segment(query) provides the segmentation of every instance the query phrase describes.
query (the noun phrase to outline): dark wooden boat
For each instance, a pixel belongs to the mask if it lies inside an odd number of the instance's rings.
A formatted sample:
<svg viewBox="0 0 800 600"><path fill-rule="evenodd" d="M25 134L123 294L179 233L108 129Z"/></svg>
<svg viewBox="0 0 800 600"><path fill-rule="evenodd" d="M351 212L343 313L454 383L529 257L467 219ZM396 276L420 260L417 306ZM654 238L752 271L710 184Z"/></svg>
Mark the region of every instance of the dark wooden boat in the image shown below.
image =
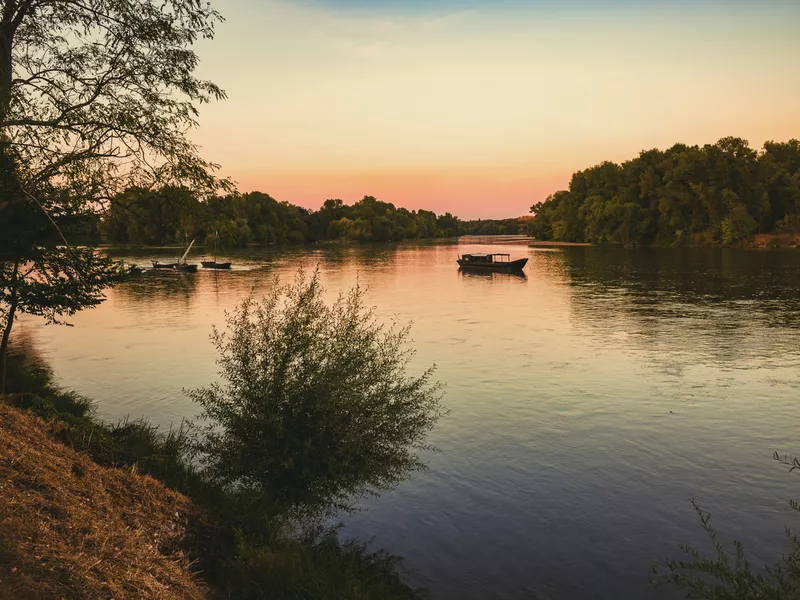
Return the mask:
<svg viewBox="0 0 800 600"><path fill-rule="evenodd" d="M129 275L140 275L143 273L143 269L137 265L136 264L132 264L127 268L126 273Z"/></svg>
<svg viewBox="0 0 800 600"><path fill-rule="evenodd" d="M217 262L217 256L218 234L215 230L214 249L214 259L210 261L201 261L202 268L213 269L226 270L231 268L231 262Z"/></svg>
<svg viewBox="0 0 800 600"><path fill-rule="evenodd" d="M523 258L511 261L509 254L495 253L493 254L465 254L459 257L457 261L460 267L466 269L517 272L522 271L528 260L527 258Z"/></svg>
<svg viewBox="0 0 800 600"><path fill-rule="evenodd" d="M201 261L202 268L213 269L230 269L232 263L228 262L222 263L214 261Z"/></svg>
<svg viewBox="0 0 800 600"><path fill-rule="evenodd" d="M174 266L173 269L181 272L194 273L198 272L198 266L195 264L190 264L186 262L186 258L190 251L193 245L195 240L192 240L181 258Z"/></svg>
<svg viewBox="0 0 800 600"><path fill-rule="evenodd" d="M152 265L153 269L173 269L176 267L177 263L162 263L158 261L152 261Z"/></svg>

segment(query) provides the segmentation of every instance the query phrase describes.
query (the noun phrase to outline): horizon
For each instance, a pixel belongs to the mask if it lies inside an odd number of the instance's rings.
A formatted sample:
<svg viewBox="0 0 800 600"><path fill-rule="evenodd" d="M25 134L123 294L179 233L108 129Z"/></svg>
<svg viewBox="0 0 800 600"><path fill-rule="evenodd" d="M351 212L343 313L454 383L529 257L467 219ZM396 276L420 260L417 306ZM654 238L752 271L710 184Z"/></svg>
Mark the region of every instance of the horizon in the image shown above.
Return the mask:
<svg viewBox="0 0 800 600"><path fill-rule="evenodd" d="M524 216L532 205L567 185L572 173L607 160L622 162L649 148L665 149L677 143L702 146L728 136L745 138L757 150L767 141L800 137L800 116L794 106L800 87L791 58L800 54L800 39L792 34L800 20L800 4L773 0L759 6L709 1L664 5L655 2L609 1L601 5L578 1L517 3L469 0L422 3L333 0L302 2L232 0L219 8L226 21L219 26L215 40L199 44L200 75L221 84L229 99L201 107L200 128L192 134L205 156L221 165L221 175L231 177L243 192L260 190L280 200L315 210L328 198L340 198L350 205L367 195L413 210L422 208L467 219Z"/></svg>

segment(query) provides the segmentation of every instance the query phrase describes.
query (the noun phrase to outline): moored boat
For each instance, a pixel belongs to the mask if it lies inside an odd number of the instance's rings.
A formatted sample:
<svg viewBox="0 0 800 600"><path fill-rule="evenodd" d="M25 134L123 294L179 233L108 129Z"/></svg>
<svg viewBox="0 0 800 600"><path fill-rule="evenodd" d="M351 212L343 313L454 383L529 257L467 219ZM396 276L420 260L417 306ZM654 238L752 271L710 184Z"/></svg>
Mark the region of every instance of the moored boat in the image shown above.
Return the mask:
<svg viewBox="0 0 800 600"><path fill-rule="evenodd" d="M214 261L201 261L202 268L215 269L230 269L232 262L227 262L223 263Z"/></svg>
<svg viewBox="0 0 800 600"><path fill-rule="evenodd" d="M226 270L231 268L231 262L217 262L217 255L218 237L218 232L215 231L214 248L214 259L210 261L200 261L203 268L211 269Z"/></svg>
<svg viewBox="0 0 800 600"><path fill-rule="evenodd" d="M155 269L174 269L177 263L162 263L159 261L152 261L152 268Z"/></svg>
<svg viewBox="0 0 800 600"><path fill-rule="evenodd" d="M528 258L517 259L512 261L509 254L497 253L491 254L463 254L456 260L461 268L481 270L506 271L522 271L528 260Z"/></svg>
<svg viewBox="0 0 800 600"><path fill-rule="evenodd" d="M188 255L193 245L195 240L193 239L190 243L180 260L175 264L174 269L183 272L194 273L198 271L198 266L195 264L190 264L186 262L186 258Z"/></svg>

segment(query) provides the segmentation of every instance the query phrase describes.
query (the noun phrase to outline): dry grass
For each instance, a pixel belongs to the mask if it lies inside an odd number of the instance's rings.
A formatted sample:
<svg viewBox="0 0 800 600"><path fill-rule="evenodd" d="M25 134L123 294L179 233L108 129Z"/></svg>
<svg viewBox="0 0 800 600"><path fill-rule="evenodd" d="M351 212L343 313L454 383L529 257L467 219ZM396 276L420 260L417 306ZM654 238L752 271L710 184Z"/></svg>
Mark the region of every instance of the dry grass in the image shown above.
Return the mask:
<svg viewBox="0 0 800 600"><path fill-rule="evenodd" d="M51 598L133 598L184 599L205 597L204 589L190 573L188 562L180 548L187 520L194 510L187 498L166 488L152 478L120 470L100 467L87 457L54 440L52 426L8 406L0 400L0 597L4 600Z"/></svg>

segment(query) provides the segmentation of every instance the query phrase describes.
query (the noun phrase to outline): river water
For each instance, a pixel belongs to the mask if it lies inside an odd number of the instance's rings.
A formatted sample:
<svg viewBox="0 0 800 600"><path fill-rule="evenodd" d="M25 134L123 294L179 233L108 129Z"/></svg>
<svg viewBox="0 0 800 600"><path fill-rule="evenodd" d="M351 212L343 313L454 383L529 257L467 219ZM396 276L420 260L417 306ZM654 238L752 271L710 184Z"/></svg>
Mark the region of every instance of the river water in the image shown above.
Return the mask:
<svg viewBox="0 0 800 600"><path fill-rule="evenodd" d="M430 468L345 519L344 533L405 557L412 583L427 586L434 598L673 598L675 593L648 585L651 562L678 554L677 543L686 542L708 549L689 499L696 498L709 512L722 540L743 540L753 563L775 562L786 548L784 525L798 525L786 501L800 495L800 478L770 458L773 452L800 454L800 252L704 249L630 250L579 247L552 249L504 246L514 257L529 256L525 276L464 274L454 264L458 252L499 251L497 246L411 244L252 251L229 256L236 266L231 272L145 274L108 292L107 302L72 319L73 327L47 326L26 317L16 332L32 339L53 366L62 384L95 399L102 418L146 417L166 427L198 412L182 390L209 384L215 377L215 352L208 339L212 325L224 325L224 313L252 290L260 293L274 285L275 275L288 280L299 266L318 269L331 296L361 281L381 318L412 322L417 372L435 362L449 412L429 437L440 452L427 456ZM124 259L146 265L153 256L142 254Z"/></svg>

